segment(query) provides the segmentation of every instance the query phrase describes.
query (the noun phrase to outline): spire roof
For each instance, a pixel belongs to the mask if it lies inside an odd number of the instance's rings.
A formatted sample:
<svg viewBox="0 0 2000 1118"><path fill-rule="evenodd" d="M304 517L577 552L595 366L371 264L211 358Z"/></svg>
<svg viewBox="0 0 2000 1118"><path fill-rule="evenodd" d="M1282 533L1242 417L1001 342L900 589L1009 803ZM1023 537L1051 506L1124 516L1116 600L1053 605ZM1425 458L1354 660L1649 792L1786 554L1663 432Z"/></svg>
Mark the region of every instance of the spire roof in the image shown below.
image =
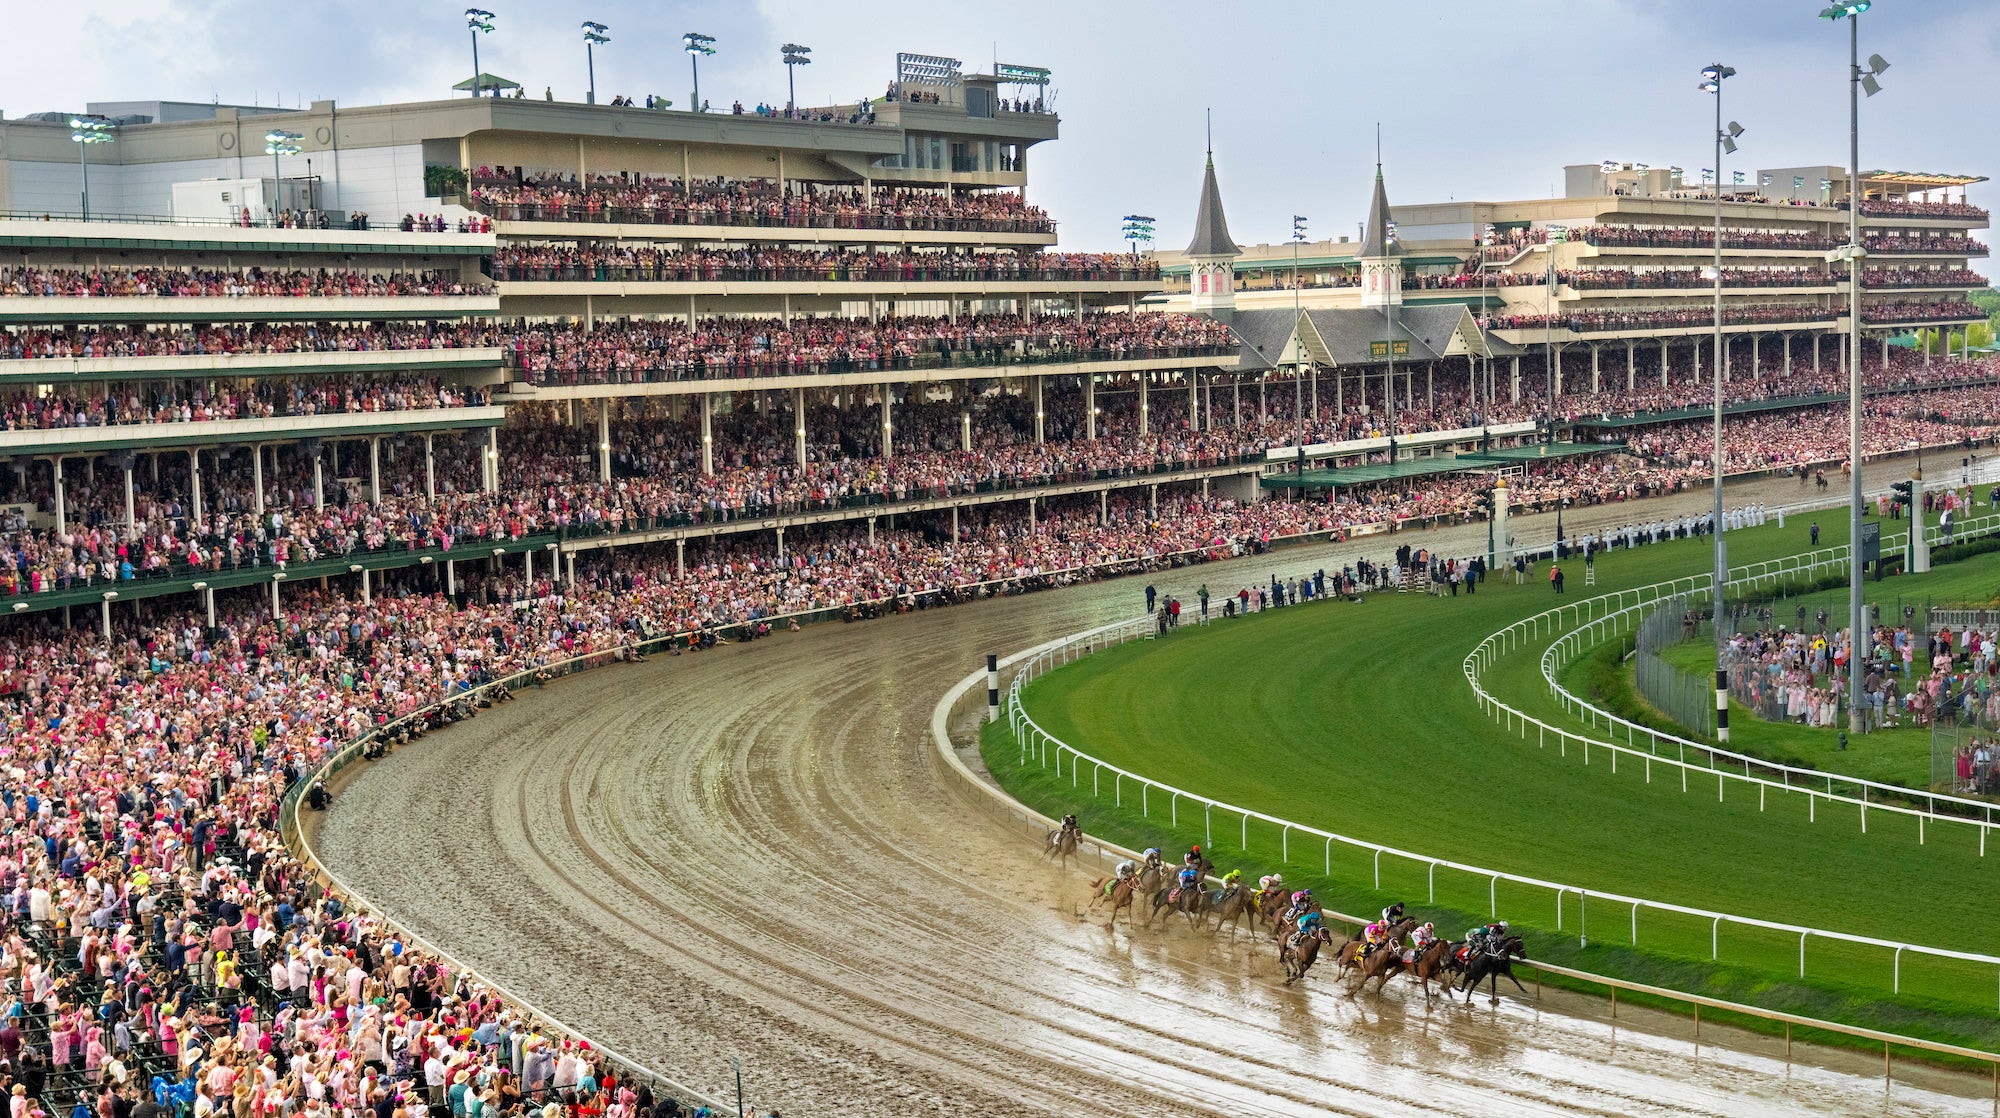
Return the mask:
<svg viewBox="0 0 2000 1118"><path fill-rule="evenodd" d="M1238 256L1242 251L1230 236L1219 192L1211 147L1208 156L1197 213L1194 238L1186 250L1187 256Z"/></svg>
<svg viewBox="0 0 2000 1118"><path fill-rule="evenodd" d="M1357 253L1358 258L1377 258L1402 254L1402 246L1389 235L1391 218L1381 166L1378 160L1373 196L1361 244Z"/></svg>

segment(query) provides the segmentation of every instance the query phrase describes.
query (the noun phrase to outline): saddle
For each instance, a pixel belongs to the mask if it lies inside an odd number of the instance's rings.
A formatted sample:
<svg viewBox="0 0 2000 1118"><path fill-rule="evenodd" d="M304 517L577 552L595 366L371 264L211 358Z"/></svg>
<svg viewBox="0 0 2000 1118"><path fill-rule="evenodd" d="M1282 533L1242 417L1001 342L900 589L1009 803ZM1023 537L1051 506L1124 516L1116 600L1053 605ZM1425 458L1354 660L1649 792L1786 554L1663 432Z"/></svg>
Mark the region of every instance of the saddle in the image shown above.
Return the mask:
<svg viewBox="0 0 2000 1118"><path fill-rule="evenodd" d="M1472 956L1472 949L1470 944L1462 945L1455 949L1452 955L1455 961L1461 964L1469 964Z"/></svg>
<svg viewBox="0 0 2000 1118"><path fill-rule="evenodd" d="M1181 887L1176 885L1169 888L1167 899L1167 903L1176 903L1181 892Z"/></svg>

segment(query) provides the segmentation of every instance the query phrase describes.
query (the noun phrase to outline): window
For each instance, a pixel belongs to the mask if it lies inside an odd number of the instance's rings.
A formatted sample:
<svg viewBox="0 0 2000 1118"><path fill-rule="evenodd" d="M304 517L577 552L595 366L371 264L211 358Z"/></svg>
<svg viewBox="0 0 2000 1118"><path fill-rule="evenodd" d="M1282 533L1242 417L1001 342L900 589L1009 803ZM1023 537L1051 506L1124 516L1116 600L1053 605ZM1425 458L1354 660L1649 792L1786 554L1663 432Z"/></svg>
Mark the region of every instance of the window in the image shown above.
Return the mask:
<svg viewBox="0 0 2000 1118"><path fill-rule="evenodd" d="M967 115L971 117L990 118L995 116L995 104L994 91L978 87L969 87L965 90Z"/></svg>

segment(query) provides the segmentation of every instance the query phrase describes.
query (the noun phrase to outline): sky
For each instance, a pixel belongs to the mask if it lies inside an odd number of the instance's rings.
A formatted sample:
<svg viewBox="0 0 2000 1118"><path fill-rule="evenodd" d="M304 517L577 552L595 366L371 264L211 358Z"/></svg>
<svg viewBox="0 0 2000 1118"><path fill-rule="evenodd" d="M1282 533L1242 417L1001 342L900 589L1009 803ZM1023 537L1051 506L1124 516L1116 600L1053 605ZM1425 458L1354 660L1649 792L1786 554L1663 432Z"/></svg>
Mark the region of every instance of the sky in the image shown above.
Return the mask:
<svg viewBox="0 0 2000 1118"><path fill-rule="evenodd" d="M1815 16L1826 0L1314 0L1089 0L861 5L789 0L660 2L634 0L483 0L497 27L480 41L480 68L579 101L586 83L582 20L608 23L613 41L595 52L599 96L659 94L685 106L690 78L678 37L690 29L716 36L717 54L702 64L702 94L713 104L785 100L781 43L810 45L813 63L798 70L802 103L848 102L882 93L898 51L951 55L976 72L998 61L1049 67L1061 138L1030 150L1029 197L1058 218L1063 248L1118 249L1123 214L1155 216L1160 248L1181 248L1190 237L1202 169L1205 111L1212 111L1217 169L1232 233L1240 243L1283 242L1293 214L1307 215L1314 238L1351 234L1366 212L1378 122L1391 202L1530 198L1561 191L1561 166L1610 159L1698 169L1712 164L1713 100L1695 89L1701 66L1719 60L1739 70L1726 87L1724 113L1747 129L1725 170L1846 163L1846 32ZM327 97L348 105L441 98L472 70L462 5L428 0L332 0L273 13L267 0L75 0L59 5L15 0L7 19L14 43L51 46L13 52L0 73L0 106L8 115L81 109L86 101L155 99L296 105ZM1996 171L1987 119L2000 52L1997 0L1878 0L1861 21L1862 54L1887 58L1882 94L1862 103L1863 166L1979 174ZM1979 185L1972 200L1991 205L1991 190Z"/></svg>

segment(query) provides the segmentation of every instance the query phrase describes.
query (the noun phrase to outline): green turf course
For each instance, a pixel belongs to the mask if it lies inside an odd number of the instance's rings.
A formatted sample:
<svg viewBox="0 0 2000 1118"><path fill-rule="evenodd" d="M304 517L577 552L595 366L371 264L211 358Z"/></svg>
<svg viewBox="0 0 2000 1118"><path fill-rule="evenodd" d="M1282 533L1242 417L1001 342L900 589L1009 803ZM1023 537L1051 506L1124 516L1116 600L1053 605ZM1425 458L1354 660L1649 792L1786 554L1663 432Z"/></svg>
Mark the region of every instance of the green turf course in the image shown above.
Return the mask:
<svg viewBox="0 0 2000 1118"><path fill-rule="evenodd" d="M1764 805L1743 785L1718 798L1697 773L1685 793L1676 770L1623 763L1614 777L1601 752L1589 767L1506 733L1477 708L1460 661L1483 636L1555 601L1543 582L1518 587L1494 578L1480 595L1448 599L1382 594L1361 604L1323 603L1267 613L1156 642L1135 642L1050 674L1028 687L1026 705L1052 733L1132 772L1298 822L1430 855L1600 890L1822 928L2000 955L1999 856L1982 860L1972 828L1933 823L1919 846L1916 822L1875 811L1863 835L1856 808L1820 803L1812 823L1804 796L1771 796ZM1631 949L1631 909L1601 901L1588 911L1589 947L1579 946L1574 893L1560 916L1548 891L1500 883L1499 912L1532 932L1537 956L1613 974L1807 1014L1981 1046L2000 1047L2000 973L1988 966L1904 956L1899 994L1893 994L1889 951L1813 940L1803 983L1796 935L1725 928L1718 963L1710 962L1710 922L1645 911ZM1075 788L1019 761L1003 719L985 737L987 763L1010 789L1044 811L1078 810L1088 828L1138 845L1208 840L1217 865L1256 875L1278 867L1279 830L1255 825L1244 851L1233 816L1208 834L1196 809L1170 834L1162 811L1112 810L1110 789L1093 802L1087 773ZM1383 858L1381 891L1375 891L1373 855L1335 847L1329 874L1322 849L1294 842L1288 879L1319 878L1350 911L1398 898L1467 924L1489 912L1489 879L1439 871L1434 904L1424 865ZM1580 564L1572 567L1572 592L1597 593L1702 570L1711 559L1706 541L1684 541L1600 559L1597 588L1581 588ZM1489 690L1553 722L1533 643L1487 673ZM1803 525L1732 533L1731 560L1741 565L1804 548ZM1839 524L1823 528L1821 546L1845 542Z"/></svg>

